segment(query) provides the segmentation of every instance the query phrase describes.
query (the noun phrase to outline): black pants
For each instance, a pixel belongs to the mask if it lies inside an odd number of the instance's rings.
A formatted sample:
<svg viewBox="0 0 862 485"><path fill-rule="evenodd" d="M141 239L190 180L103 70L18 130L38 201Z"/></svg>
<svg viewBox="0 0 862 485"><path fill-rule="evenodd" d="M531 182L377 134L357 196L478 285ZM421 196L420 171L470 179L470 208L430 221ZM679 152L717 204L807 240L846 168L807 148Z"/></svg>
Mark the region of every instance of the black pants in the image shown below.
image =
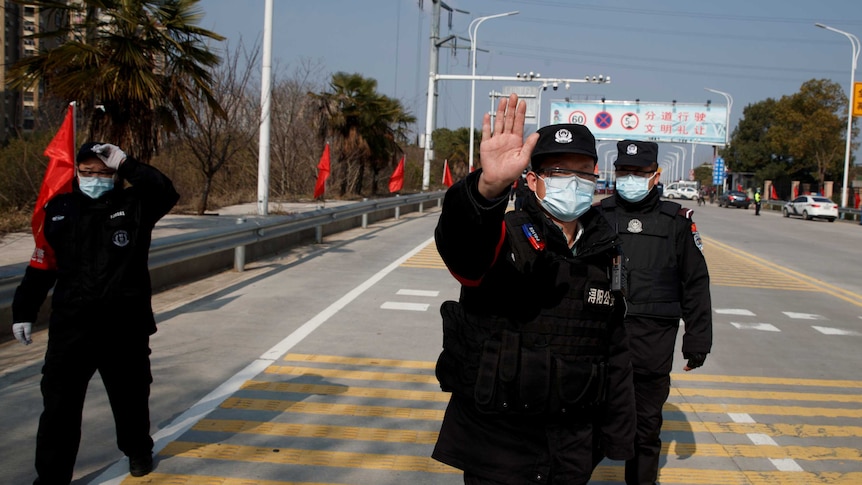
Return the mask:
<svg viewBox="0 0 862 485"><path fill-rule="evenodd" d="M761 203L757 202L759 203L755 203L755 215L760 215Z"/></svg>
<svg viewBox="0 0 862 485"><path fill-rule="evenodd" d="M666 374L642 374L634 373L634 381L637 417L637 424L635 444L635 457L626 461L625 468L625 481L627 485L654 485L657 479L661 449L660 431L663 423L662 408L669 395L670 385L670 376Z"/></svg>
<svg viewBox="0 0 862 485"><path fill-rule="evenodd" d="M41 383L44 409L41 415L37 435L35 467L39 477L36 482L40 485L70 484L80 442L83 406L89 381L98 369L108 395L116 427L118 448L125 454L131 456L151 453L154 444L149 434L150 428L148 402L151 382L149 337L145 335L107 337L79 336L68 338L49 339Z"/></svg>

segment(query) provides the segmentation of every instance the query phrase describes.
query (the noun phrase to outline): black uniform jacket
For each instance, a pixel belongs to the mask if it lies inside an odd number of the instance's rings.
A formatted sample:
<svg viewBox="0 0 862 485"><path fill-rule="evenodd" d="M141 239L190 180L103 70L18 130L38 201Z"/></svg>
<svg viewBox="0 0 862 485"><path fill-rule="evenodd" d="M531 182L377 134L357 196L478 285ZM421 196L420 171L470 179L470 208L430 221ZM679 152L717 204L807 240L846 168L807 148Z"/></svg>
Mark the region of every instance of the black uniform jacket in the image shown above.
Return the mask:
<svg viewBox="0 0 862 485"><path fill-rule="evenodd" d="M118 182L113 190L95 200L80 192L75 181L72 192L55 196L47 203L44 226L45 237L56 257L56 270L43 270L28 266L23 279L16 291L13 303L13 322L33 322L50 289L54 288L49 331L52 342L56 343L92 332L105 331L153 334L156 330L151 304L151 286L148 265L148 256L153 226L178 202L179 196L168 178L156 169L128 157L118 170L119 177L132 185L125 188Z"/></svg>
<svg viewBox="0 0 862 485"><path fill-rule="evenodd" d="M561 483L570 472L576 477L590 476L593 438L600 443L604 454L615 459L628 459L633 453L635 412L631 368L623 321L624 305L609 318L608 379L607 401L604 406L589 415L566 420L544 415L497 415L481 413L469 396L453 394L445 415L433 457L454 467L504 483L545 483L549 472ZM451 187L445 197L441 217L435 232L437 248L451 272L462 284L460 303L466 313L478 316L503 316L530 313L538 303L523 283L524 278L507 259L513 257L504 222L507 205L507 196L489 201L478 193L478 179L481 171L477 171ZM587 262L604 265L610 272L611 258L619 239L595 207L578 219L585 231L576 244L577 258ZM538 231L545 239L546 249L567 258L573 257L562 232L541 210L532 192L526 199L524 208Z"/></svg>
<svg viewBox="0 0 862 485"><path fill-rule="evenodd" d="M671 370L673 350L680 318L684 319L685 331L682 341L682 352L687 353L709 353L712 346L712 312L708 268L702 250L702 240L691 217L693 212L674 203L660 200L659 190L653 189L644 200L636 203L629 202L616 195L612 202L614 215L606 214L611 221L616 220L617 230L623 242L622 249L626 259L638 257L639 261L628 261L628 265L640 268L649 268L653 271L652 282L647 278L633 278L628 282L630 293L644 294L644 288L631 288L632 285L651 286L654 294L655 288L667 286L666 282L655 280L662 278L671 280L676 287L674 299L679 304L677 313L660 318L652 315L638 313L638 305L630 306L627 318L635 371L665 373ZM656 221L660 224L667 224L667 233L671 239L667 245L675 254L650 254L646 240L651 231L649 227L626 223L633 219L637 221ZM673 214L669 216L660 214L663 206L673 205ZM666 271L672 268L676 273L671 275ZM666 331L670 325L674 331Z"/></svg>

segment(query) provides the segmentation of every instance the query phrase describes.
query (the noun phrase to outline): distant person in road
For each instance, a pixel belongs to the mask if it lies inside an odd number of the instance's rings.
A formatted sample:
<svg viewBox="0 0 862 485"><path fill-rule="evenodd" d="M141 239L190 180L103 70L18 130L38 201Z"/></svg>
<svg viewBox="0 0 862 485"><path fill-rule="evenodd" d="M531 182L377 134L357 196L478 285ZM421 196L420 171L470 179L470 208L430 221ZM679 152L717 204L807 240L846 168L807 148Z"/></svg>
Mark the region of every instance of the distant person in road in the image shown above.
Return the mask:
<svg viewBox="0 0 862 485"><path fill-rule="evenodd" d="M38 476L33 484L43 485L70 484L81 437L82 413L88 384L95 372L99 372L110 400L116 427L118 448L130 459L130 474L137 477L148 474L153 467L148 401L151 381L149 337L157 331L151 305L151 287L147 262L153 227L175 204L179 197L170 180L155 168L129 157L116 145L89 142L81 146L76 158L76 174L72 192L55 196L47 204L44 231L49 247L37 248L34 258L50 262L45 270L29 265L13 300L13 334L24 345L30 344L32 326L49 290L54 288L48 340L41 385L44 406L36 438L35 468ZM126 180L132 187L123 187Z"/></svg>
<svg viewBox="0 0 862 485"><path fill-rule="evenodd" d="M754 197L755 215L758 216L760 215L761 203L762 203L761 194L761 189L757 188L755 192Z"/></svg>
<svg viewBox="0 0 862 485"><path fill-rule="evenodd" d="M595 138L584 125L556 124L544 127L523 140L526 105L513 94L499 103L492 135L489 115L484 117L481 146L482 168L448 189L435 235L437 247L449 269L462 286L460 300L443 303L443 350L437 362L437 376L443 389L452 393L432 457L464 471L464 484L586 484L595 465L605 456L622 461L632 456L634 436L634 401L630 361L623 322L625 307L616 276L622 273L618 250L619 238L592 204L597 178L594 172L597 159ZM521 210L506 212L508 190L529 164L526 180L529 191Z"/></svg>
<svg viewBox="0 0 862 485"><path fill-rule="evenodd" d="M632 354L637 412L636 456L625 463L625 481L627 485L655 485L658 473L661 447L662 408L669 395L674 348L681 317L686 324L681 349L686 362L682 370L688 371L702 366L712 346L712 320L708 270L702 251L702 241L691 218L692 212L671 201L661 201L655 187L658 182L657 165L658 144L650 142L625 140L617 143L618 154L615 164L617 187L615 196L601 200L600 207L608 221L623 240L623 252L627 275L626 295L627 311L625 321Z"/></svg>

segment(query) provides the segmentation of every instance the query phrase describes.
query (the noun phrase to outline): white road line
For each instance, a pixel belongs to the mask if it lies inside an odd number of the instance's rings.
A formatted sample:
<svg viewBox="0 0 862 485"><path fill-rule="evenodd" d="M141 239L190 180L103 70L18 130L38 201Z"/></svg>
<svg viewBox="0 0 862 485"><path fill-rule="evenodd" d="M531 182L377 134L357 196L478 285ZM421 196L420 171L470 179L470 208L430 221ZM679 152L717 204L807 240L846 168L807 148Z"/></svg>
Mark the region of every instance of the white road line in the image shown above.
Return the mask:
<svg viewBox="0 0 862 485"><path fill-rule="evenodd" d="M855 331L829 327L812 326L812 328L823 334L828 335L837 335L854 336L858 336L862 335L862 333Z"/></svg>
<svg viewBox="0 0 862 485"><path fill-rule="evenodd" d="M729 322L734 326L739 329L746 330L756 330L763 331L780 332L781 330L771 324L767 323L747 323Z"/></svg>
<svg viewBox="0 0 862 485"><path fill-rule="evenodd" d="M409 296L432 297L436 297L439 295L439 291L425 290L400 289L399 289L396 294L398 295Z"/></svg>
<svg viewBox="0 0 862 485"><path fill-rule="evenodd" d="M813 320L824 320L825 318L820 315L814 314L801 313L789 312L781 312L790 318L796 319Z"/></svg>
<svg viewBox="0 0 862 485"><path fill-rule="evenodd" d="M777 470L784 472L800 472L804 471L802 467L792 459L788 458L779 459L769 458L768 460L775 466ZM760 446L780 446L771 437L765 434L757 433L747 433L746 435L753 444ZM735 423L754 423L756 422L748 413L728 413L728 415Z"/></svg>
<svg viewBox="0 0 862 485"><path fill-rule="evenodd" d="M755 316L754 312L744 309L714 309L715 313L720 314L736 315L749 316Z"/></svg>
<svg viewBox="0 0 862 485"><path fill-rule="evenodd" d="M383 303L380 307L381 309L394 310L418 311L423 312L428 310L429 304L420 303L400 302L392 302L388 301Z"/></svg>
<svg viewBox="0 0 862 485"><path fill-rule="evenodd" d="M433 241L433 236L353 289L305 323L238 373L223 383L175 419L167 426L159 430L153 435L154 443L153 454L158 454L165 446L178 437L207 415L229 396L238 391L242 384L257 375L310 334L327 320L379 281ZM128 474L128 459L123 457L90 483L102 485L119 485Z"/></svg>
<svg viewBox="0 0 862 485"><path fill-rule="evenodd" d="M802 472L805 470L792 459L790 458L779 459L769 458L769 460L779 471L786 472Z"/></svg>
<svg viewBox="0 0 862 485"><path fill-rule="evenodd" d="M745 413L728 413L729 417L736 423L754 423L756 422L749 414Z"/></svg>

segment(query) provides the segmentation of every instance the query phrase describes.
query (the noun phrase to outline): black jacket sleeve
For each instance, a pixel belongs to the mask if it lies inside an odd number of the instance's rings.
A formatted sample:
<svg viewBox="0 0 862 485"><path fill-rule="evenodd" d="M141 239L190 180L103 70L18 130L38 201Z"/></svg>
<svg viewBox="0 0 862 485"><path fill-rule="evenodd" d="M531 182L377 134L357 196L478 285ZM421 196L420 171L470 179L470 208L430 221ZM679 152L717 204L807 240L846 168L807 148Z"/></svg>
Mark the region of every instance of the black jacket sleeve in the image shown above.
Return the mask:
<svg viewBox="0 0 862 485"><path fill-rule="evenodd" d="M56 270L43 270L31 266L27 266L24 277L15 292L12 307L12 315L13 323L26 322L35 322L37 318L39 310L46 298L49 291L54 285L56 281Z"/></svg>
<svg viewBox="0 0 862 485"><path fill-rule="evenodd" d="M435 233L435 239L438 251L452 274L465 286L476 286L497 258L505 236L503 221L508 201L508 193L494 200L486 200L478 191L478 182L481 169L474 172L452 186L445 195L441 214Z"/></svg>
<svg viewBox="0 0 862 485"><path fill-rule="evenodd" d="M128 156L120 167L118 172L121 177L129 182L143 202L143 216L146 222L151 226L168 213L178 201L180 196L175 189L170 179L156 168L138 161Z"/></svg>
<svg viewBox="0 0 862 485"><path fill-rule="evenodd" d="M678 231L677 245L679 254L678 266L681 272L680 277L682 289L682 314L685 325L682 347L683 353L709 353L712 345L712 317L711 296L709 286L709 276L706 261L700 247L702 244L693 221L686 218L678 217L677 221L681 226Z"/></svg>

